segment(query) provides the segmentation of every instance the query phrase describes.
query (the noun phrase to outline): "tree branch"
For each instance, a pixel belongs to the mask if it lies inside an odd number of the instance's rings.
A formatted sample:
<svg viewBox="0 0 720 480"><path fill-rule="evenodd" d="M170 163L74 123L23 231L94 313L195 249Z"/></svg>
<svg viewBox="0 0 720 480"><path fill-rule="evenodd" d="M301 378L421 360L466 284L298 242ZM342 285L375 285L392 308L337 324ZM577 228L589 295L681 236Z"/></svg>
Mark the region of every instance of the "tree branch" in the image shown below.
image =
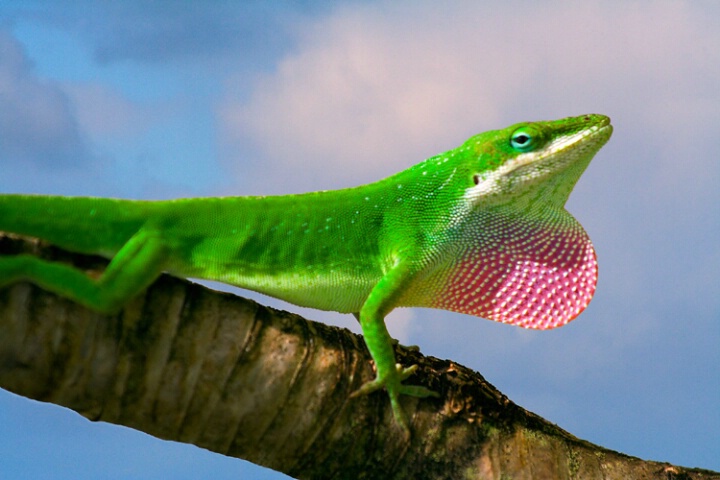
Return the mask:
<svg viewBox="0 0 720 480"><path fill-rule="evenodd" d="M262 306L245 299L165 276L116 316L101 315L24 283L0 290L0 387L21 395L73 409L93 421L103 421L132 427L160 438L189 443L226 455L242 458L301 479L360 478L427 479L571 478L720 479L718 473L637 459L587 443L511 402L478 374L453 362L427 357L398 346L398 361L420 366L414 380L441 393L441 399L404 399L404 407L411 418L414 434L408 443L395 423L386 396L380 393L350 400L348 395L373 376L370 358L359 335ZM48 259L70 262L90 272L102 270L105 260L71 254L31 241L0 235L0 254L31 253Z"/></svg>

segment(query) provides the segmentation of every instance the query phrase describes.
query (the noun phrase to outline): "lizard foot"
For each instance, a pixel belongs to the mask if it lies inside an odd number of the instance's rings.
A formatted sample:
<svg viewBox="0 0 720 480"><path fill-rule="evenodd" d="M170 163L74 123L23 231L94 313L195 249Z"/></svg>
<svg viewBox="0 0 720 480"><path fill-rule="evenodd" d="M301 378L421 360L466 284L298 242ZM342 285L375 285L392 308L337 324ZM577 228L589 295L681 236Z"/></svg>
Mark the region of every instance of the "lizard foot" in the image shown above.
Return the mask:
<svg viewBox="0 0 720 480"><path fill-rule="evenodd" d="M387 392L390 399L392 409L395 420L403 430L408 437L410 434L409 423L399 401L400 395L406 395L419 398L434 397L438 397L439 394L423 386L409 385L403 385L402 382L414 373L417 369L417 365L413 365L407 368L403 368L400 364L396 364L395 369L384 375L379 374L375 379L362 385L359 389L351 394L351 398L371 393L384 388Z"/></svg>

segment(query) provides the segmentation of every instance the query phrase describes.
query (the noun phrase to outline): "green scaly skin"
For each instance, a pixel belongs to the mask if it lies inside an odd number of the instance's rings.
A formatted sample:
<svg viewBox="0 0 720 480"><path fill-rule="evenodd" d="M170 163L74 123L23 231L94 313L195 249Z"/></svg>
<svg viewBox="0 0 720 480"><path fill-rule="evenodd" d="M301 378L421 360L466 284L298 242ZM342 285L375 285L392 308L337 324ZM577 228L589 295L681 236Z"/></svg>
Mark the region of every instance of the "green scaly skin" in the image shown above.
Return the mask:
<svg viewBox="0 0 720 480"><path fill-rule="evenodd" d="M100 279L92 279L72 267L24 255L0 257L0 287L25 280L101 312L113 313L154 281L163 271L177 276L216 280L272 296L303 306L357 315L378 373L375 379L355 393L364 394L383 388L388 392L396 420L407 433L409 425L398 400L401 395L424 397L436 394L423 387L402 384L415 369L396 366L392 342L383 319L395 307L420 306L458 311L529 328L553 328L571 321L587 306L594 292L597 273L594 250L584 230L563 206L592 157L609 139L613 128L605 115L587 115L553 121L524 123L476 135L458 147L377 182L353 188L286 196L199 198L164 201L137 201L87 197L0 195L0 230L35 237L75 252L102 255L112 260Z"/></svg>

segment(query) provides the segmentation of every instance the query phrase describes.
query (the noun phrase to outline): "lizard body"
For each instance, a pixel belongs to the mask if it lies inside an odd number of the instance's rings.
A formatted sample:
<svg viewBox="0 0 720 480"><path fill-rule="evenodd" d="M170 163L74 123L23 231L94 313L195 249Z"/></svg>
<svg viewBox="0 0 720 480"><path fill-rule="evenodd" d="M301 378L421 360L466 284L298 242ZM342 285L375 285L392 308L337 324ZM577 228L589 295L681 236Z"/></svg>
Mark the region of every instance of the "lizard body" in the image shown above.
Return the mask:
<svg viewBox="0 0 720 480"><path fill-rule="evenodd" d="M356 314L377 369L377 379L364 385L358 393L387 389L396 419L407 431L407 422L399 403L399 395L433 396L427 388L402 384L415 369L396 366L391 339L383 319L395 307L428 307L456 311L529 328L554 328L573 320L589 303L594 293L598 268L590 239L580 225L563 207L581 173L613 132L607 117L596 114L553 121L524 123L476 135L462 145L377 182L353 188L283 196L195 198L160 201L146 201L83 197L0 195L0 230L39 238L72 251L103 255L111 260L104 274L96 280L71 267L25 255L0 257L0 287L24 279L99 311L113 312L153 282L163 271L177 276L215 280L263 293L306 307Z"/></svg>

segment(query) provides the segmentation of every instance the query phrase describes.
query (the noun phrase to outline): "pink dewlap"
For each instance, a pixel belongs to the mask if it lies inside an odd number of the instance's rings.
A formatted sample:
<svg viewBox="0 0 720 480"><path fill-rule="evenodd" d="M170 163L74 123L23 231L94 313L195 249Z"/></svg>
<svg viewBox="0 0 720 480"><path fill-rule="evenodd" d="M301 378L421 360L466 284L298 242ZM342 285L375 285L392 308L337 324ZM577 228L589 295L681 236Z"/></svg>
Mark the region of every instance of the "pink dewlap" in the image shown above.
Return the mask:
<svg viewBox="0 0 720 480"><path fill-rule="evenodd" d="M480 235L469 249L464 252L449 277L444 290L434 307L465 313L527 328L548 329L564 325L573 319L587 307L595 293L598 271L595 253L591 241L579 223L572 219L571 223L555 228L540 225L519 227L510 223L503 223L492 238Z"/></svg>

